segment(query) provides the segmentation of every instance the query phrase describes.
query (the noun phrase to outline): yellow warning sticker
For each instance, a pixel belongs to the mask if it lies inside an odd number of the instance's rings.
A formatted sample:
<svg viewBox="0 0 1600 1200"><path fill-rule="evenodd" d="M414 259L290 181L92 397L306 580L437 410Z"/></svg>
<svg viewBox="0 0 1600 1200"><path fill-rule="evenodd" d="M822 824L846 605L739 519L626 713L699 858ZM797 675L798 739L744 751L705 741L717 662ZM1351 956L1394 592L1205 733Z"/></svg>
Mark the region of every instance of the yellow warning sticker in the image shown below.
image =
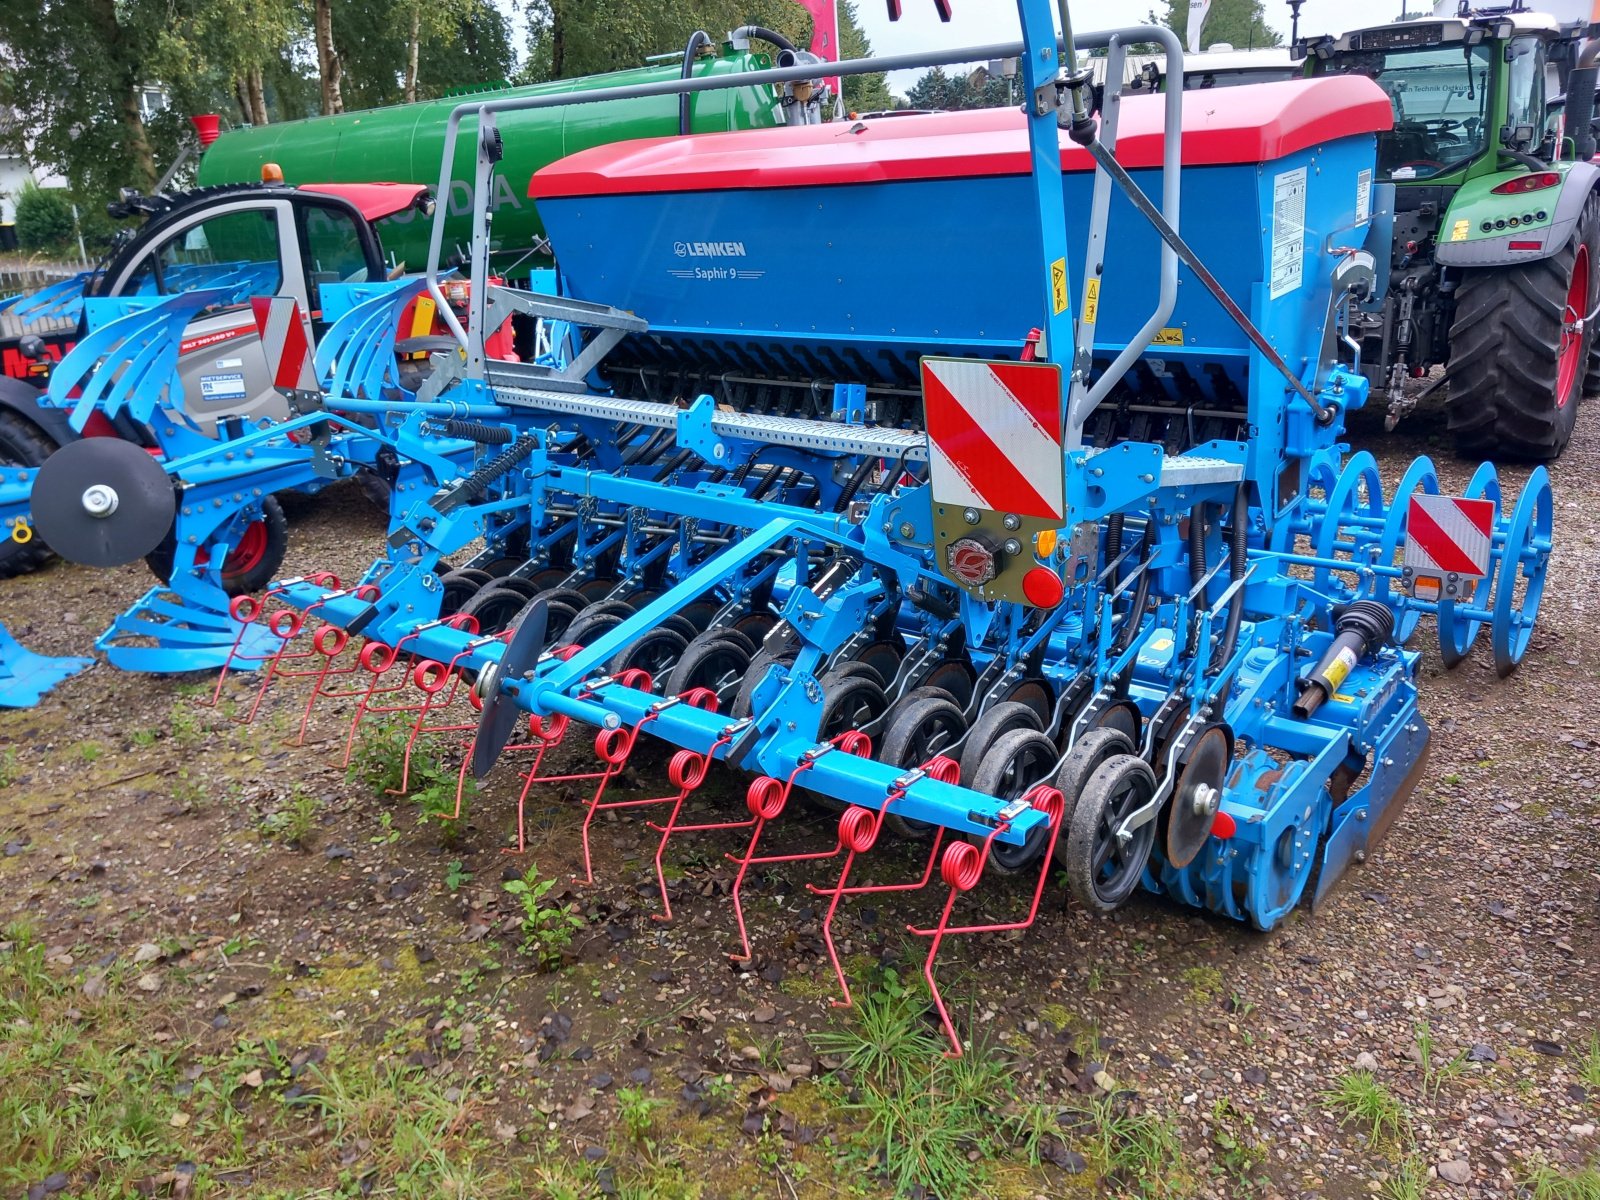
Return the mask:
<svg viewBox="0 0 1600 1200"><path fill-rule="evenodd" d="M1066 311L1068 305L1067 284L1067 261L1063 258L1050 263L1050 281L1053 309L1054 314L1060 314Z"/></svg>
<svg viewBox="0 0 1600 1200"><path fill-rule="evenodd" d="M1173 639L1169 637L1158 637L1152 639L1148 646L1151 651L1163 652L1171 648L1174 643Z"/></svg>
<svg viewBox="0 0 1600 1200"><path fill-rule="evenodd" d="M1469 221L1466 219L1458 219L1454 224L1452 228L1451 237L1452 242L1467 240L1469 229Z"/></svg>
<svg viewBox="0 0 1600 1200"><path fill-rule="evenodd" d="M1160 346L1181 346L1185 343L1182 328L1173 327L1163 327L1155 336L1152 344Z"/></svg>
<svg viewBox="0 0 1600 1200"><path fill-rule="evenodd" d="M1350 694L1335 692L1332 698L1338 702L1348 704L1353 704L1356 698Z"/></svg>
<svg viewBox="0 0 1600 1200"><path fill-rule="evenodd" d="M1100 280L1092 279L1086 282L1086 295L1083 320L1091 325L1097 321L1098 304L1100 292Z"/></svg>

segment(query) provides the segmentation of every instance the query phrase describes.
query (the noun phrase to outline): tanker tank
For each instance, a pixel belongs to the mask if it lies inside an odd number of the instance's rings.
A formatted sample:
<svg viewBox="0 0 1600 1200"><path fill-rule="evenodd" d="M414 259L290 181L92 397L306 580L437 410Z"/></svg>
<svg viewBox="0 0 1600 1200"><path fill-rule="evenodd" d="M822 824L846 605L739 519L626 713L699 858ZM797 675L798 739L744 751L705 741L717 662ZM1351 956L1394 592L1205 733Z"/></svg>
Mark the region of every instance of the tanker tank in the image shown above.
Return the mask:
<svg viewBox="0 0 1600 1200"><path fill-rule="evenodd" d="M197 172L199 185L260 180L263 164L278 163L288 183L414 182L437 188L446 125L450 112L470 96L458 94L435 100L233 130L222 134L204 153ZM549 257L529 252L540 243L544 227L525 189L535 171L574 152L613 142L679 133L679 97L669 95L502 113L498 119L506 150L495 180L492 262L499 273L520 280L532 268L549 266ZM770 84L703 91L690 99L690 129L696 133L737 131L785 124L783 99ZM681 60L673 59L629 70L520 87L471 91L470 100L546 95L657 82L681 77ZM446 254L453 248L464 257L470 238L476 118L463 120L448 205ZM383 222L384 250L413 271L427 262L431 222L414 209ZM721 42L693 61L694 78L735 75L771 68L773 57L742 42Z"/></svg>

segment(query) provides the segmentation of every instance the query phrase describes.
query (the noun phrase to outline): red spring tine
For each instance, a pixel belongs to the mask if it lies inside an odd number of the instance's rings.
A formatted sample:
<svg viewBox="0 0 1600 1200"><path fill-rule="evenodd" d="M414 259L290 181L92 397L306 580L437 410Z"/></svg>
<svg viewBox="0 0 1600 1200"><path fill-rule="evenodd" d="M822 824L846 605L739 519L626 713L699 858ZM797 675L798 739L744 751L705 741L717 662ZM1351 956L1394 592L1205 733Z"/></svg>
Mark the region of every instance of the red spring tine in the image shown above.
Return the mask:
<svg viewBox="0 0 1600 1200"><path fill-rule="evenodd" d="M1064 798L1056 788L1042 784L1032 789L1024 799L1044 813L1049 826L1049 839L1040 861L1040 871L1027 917L1022 921L951 927L949 918L957 897L977 885L987 862L993 841L1007 826L1003 823L989 832L980 849L965 841L952 842L946 849L941 861L941 875L949 890L938 924L933 930L907 925L908 932L932 938L924 966L924 976L952 1049L945 1056L958 1059L963 1053L963 1048L942 999L933 971L933 965L944 936L1017 930L1029 927L1036 917L1057 839L1063 822Z"/></svg>
<svg viewBox="0 0 1600 1200"><path fill-rule="evenodd" d="M858 731L848 731L833 738L824 750L808 752L782 784L768 775L753 780L747 793L747 806L754 819L751 837L744 856L727 855L728 860L740 865L731 890L743 951L729 957L734 961L750 961L752 956L742 905L742 886L750 866L820 860L835 857L845 848L842 838L826 851L756 857L755 852L767 823L782 814L797 777L812 766L821 753L834 749L870 758L871 748L870 738Z"/></svg>
<svg viewBox="0 0 1600 1200"><path fill-rule="evenodd" d="M838 882L833 888L824 888L808 883L807 888L816 894L832 896L822 924L824 943L841 988L843 999L832 1001L833 1007L850 1007L853 1000L832 936L832 924L842 898L849 895L919 890L929 884L945 831L942 826L937 828L924 871L919 879L907 883L848 886L848 878L856 856L872 849L880 832L888 809L905 795L906 784L892 789L876 812L854 805L841 815L839 826L840 841L848 851ZM935 756L919 768L923 776L951 784L959 782L959 765L946 756Z"/></svg>
<svg viewBox="0 0 1600 1200"><path fill-rule="evenodd" d="M675 753L669 763L668 773L669 781L678 791L664 826L649 822L650 827L661 834L654 860L658 884L663 904L663 913L651 914L656 921L669 922L673 919L663 864L663 856L668 842L678 828L676 822L684 803L692 792L703 784L709 773L710 764L717 750L732 741L732 734L725 734L717 739L705 755L686 749Z"/></svg>
<svg viewBox="0 0 1600 1200"><path fill-rule="evenodd" d="M228 655L222 667L209 705L214 707L219 703L221 691L230 669L236 659L241 659L239 648L248 627L260 618L265 600L277 593L269 590L261 599L248 595L235 596L229 605L229 616L240 625Z"/></svg>
<svg viewBox="0 0 1600 1200"><path fill-rule="evenodd" d="M265 695L278 672L281 663L287 652L289 644L303 630L305 614L294 609L280 609L267 620L268 630L280 640L276 651L265 659L267 666L262 678L253 704L241 723L248 724L253 723Z"/></svg>

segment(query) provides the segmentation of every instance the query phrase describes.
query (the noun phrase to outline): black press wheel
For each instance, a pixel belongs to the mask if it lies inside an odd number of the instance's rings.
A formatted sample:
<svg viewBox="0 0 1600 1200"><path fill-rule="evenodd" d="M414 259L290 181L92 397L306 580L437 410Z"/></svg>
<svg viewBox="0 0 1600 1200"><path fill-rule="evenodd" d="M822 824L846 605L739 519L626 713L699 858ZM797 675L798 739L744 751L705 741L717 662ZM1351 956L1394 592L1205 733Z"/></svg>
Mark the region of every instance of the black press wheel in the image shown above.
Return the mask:
<svg viewBox="0 0 1600 1200"><path fill-rule="evenodd" d="M730 715L737 720L751 715L755 688L766 676L773 665L778 664L788 665L794 661L794 650L786 648L777 653L766 650L759 650L751 660L745 678L738 688Z"/></svg>
<svg viewBox="0 0 1600 1200"><path fill-rule="evenodd" d="M479 591L494 584L494 578L488 572L470 568L449 571L439 578L443 593L440 611L440 617L448 617L457 614Z"/></svg>
<svg viewBox="0 0 1600 1200"><path fill-rule="evenodd" d="M1588 207L1565 246L1549 257L1515 265L1465 270L1456 294L1456 313L1452 324L1448 421L1457 452L1469 457L1547 461L1557 458L1571 438L1595 332L1582 320L1593 307L1595 262L1586 222L1593 219Z"/></svg>
<svg viewBox="0 0 1600 1200"><path fill-rule="evenodd" d="M867 731L887 711L888 703L884 690L874 677L866 675L844 675L829 671L819 681L823 690L823 703L818 740L825 742L843 733L851 731Z"/></svg>
<svg viewBox="0 0 1600 1200"><path fill-rule="evenodd" d="M608 664L608 671L614 675L628 669L645 670L653 680L667 677L682 657L688 645L687 641L678 631L662 626L649 631L617 653Z"/></svg>
<svg viewBox="0 0 1600 1200"><path fill-rule="evenodd" d="M1043 724L1035 710L1025 702L1002 701L987 708L973 724L970 734L962 747L959 760L961 780L969 786L976 777L985 758L1000 738L1019 730L1043 731Z"/></svg>
<svg viewBox="0 0 1600 1200"><path fill-rule="evenodd" d="M498 586L484 587L470 597L458 610L461 615L474 617L477 621L479 634L498 634L511 627L517 618L530 601L520 590Z"/></svg>
<svg viewBox="0 0 1600 1200"><path fill-rule="evenodd" d="M1108 759L1117 755L1129 755L1135 752L1134 743L1122 730L1113 728L1096 728L1083 734L1062 761L1054 786L1062 793L1064 805L1064 828L1069 828L1078 801L1093 774ZM1064 835L1057 840L1056 859L1065 867L1067 839Z"/></svg>
<svg viewBox="0 0 1600 1200"><path fill-rule="evenodd" d="M699 635L689 643L677 662L666 682L666 695L680 695L694 688L707 688L716 694L718 712L728 713L750 668L753 655L747 639L731 630L722 630Z"/></svg>
<svg viewBox="0 0 1600 1200"><path fill-rule="evenodd" d="M1108 759L1095 771L1080 796L1066 832L1067 846L1064 867L1072 892L1089 910L1107 914L1123 904L1138 886L1154 845L1156 825L1152 820L1137 828L1125 844L1118 841L1114 832L1127 816L1145 805L1155 793L1155 775L1147 763L1134 755L1117 755Z"/></svg>
<svg viewBox="0 0 1600 1200"><path fill-rule="evenodd" d="M1038 784L1050 782L1055 769L1057 751L1053 740L1038 730L1022 728L1010 731L992 744L970 785L976 791L1007 801L1022 798ZM995 840L991 845L988 864L1001 874L1015 873L1035 865L1048 847L1050 831L1047 822L1040 822L1029 832L1022 846ZM980 844L984 838L970 833L967 840Z"/></svg>
<svg viewBox="0 0 1600 1200"><path fill-rule="evenodd" d="M966 722L962 711L952 700L940 695L920 697L908 703L898 703L891 709L877 757L880 762L908 770L922 765L936 756L947 753L966 731ZM903 816L891 807L884 817L884 825L899 836L914 839L932 837L935 825Z"/></svg>

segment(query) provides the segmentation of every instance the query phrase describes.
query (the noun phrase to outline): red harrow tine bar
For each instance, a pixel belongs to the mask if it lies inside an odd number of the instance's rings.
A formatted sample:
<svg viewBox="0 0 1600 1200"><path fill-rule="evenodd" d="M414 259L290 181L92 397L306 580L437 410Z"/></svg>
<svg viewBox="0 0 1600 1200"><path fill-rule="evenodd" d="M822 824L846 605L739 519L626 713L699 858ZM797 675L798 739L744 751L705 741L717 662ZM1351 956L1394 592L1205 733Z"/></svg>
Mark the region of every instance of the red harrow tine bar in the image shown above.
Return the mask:
<svg viewBox="0 0 1600 1200"><path fill-rule="evenodd" d="M1062 793L1050 785L1040 784L1014 804L1018 813L1031 806L1045 814L1050 826L1049 841L1041 857L1039 875L1027 916L1022 921L951 927L949 919L958 896L976 886L987 864L994 839L1008 827L1009 819L1002 818L978 847L967 841L954 841L947 846L941 860L941 877L950 889L936 927L931 929L908 925L907 929L911 934L932 938L923 973L946 1035L952 1048L945 1057L960 1058L964 1051L945 1006L933 972L933 965L944 937L964 934L1012 931L1029 927L1035 920L1064 819L1065 803Z"/></svg>
<svg viewBox="0 0 1600 1200"><path fill-rule="evenodd" d="M338 578L329 574L319 586L331 586L334 590L327 593L303 610L287 608L276 611L266 621L271 633L280 639L279 647L267 660L267 669L263 674L253 703L242 723L249 724L254 722L265 696L275 679L303 677L316 674L316 671L297 671L284 668L283 662L308 659L317 656L317 647L289 653L289 645L303 631L305 619L331 599L350 594L347 590L342 590Z"/></svg>
<svg viewBox="0 0 1600 1200"><path fill-rule="evenodd" d="M416 711L416 705L375 705L371 702L375 696L387 696L404 690L409 679L409 672L402 668L393 686L378 687L379 681L397 665L406 645L420 636L424 630L440 625L446 625L457 618L451 617L420 625L401 638L392 646L379 642L369 642L358 655L361 666L373 675L352 719L347 734L345 752L341 766L348 768L354 749L356 733L362 720L371 713L392 714Z"/></svg>
<svg viewBox="0 0 1600 1200"><path fill-rule="evenodd" d="M959 765L950 758L938 755L897 781L877 812L853 804L839 817L839 839L848 851L837 885L829 889L808 883L807 888L816 894L832 896L822 924L824 943L844 998L832 1002L832 1007L851 1007L853 999L832 935L832 924L843 896L922 890L931 880L945 832L944 826L937 827L924 871L917 881L893 884L848 886L847 881L857 855L866 853L874 847L890 807L905 795L906 790L917 778L928 777L951 785L959 781Z"/></svg>
<svg viewBox="0 0 1600 1200"><path fill-rule="evenodd" d="M669 762L669 781L680 790L665 825L647 822L648 826L661 834L654 860L656 873L663 902L664 913L652 914L653 919L664 922L673 920L663 865L663 856L669 840L675 833L719 830L748 827L751 821L717 822L689 825L677 825L677 819L689 795L703 784L709 773L710 765L718 750L731 742L749 724L746 719L728 725L703 755L689 750L679 750Z"/></svg>
<svg viewBox="0 0 1600 1200"><path fill-rule="evenodd" d="M841 841L828 851L757 857L755 852L767 824L783 813L796 779L826 753L840 751L864 758L871 758L871 743L869 736L852 729L836 736L828 742L805 752L784 782L763 774L753 780L747 792L747 806L752 815L752 835L743 856L725 855L739 866L731 891L743 951L729 956L734 962L749 962L752 955L741 899L742 886L750 866L826 859L838 855L844 847Z"/></svg>
<svg viewBox="0 0 1600 1200"><path fill-rule="evenodd" d="M241 646L248 627L260 619L267 601L284 593L288 584L264 592L260 598L248 595L236 596L229 604L229 614L239 627L229 652L219 673L210 703L213 708L219 703L223 686L234 663L257 663L270 662L277 654L248 655L241 653ZM330 573L319 572L303 580L318 586L339 586L338 578Z"/></svg>
<svg viewBox="0 0 1600 1200"><path fill-rule="evenodd" d="M633 800L601 801L605 790L612 778L623 770L644 727L668 708L682 702L712 712L716 711L716 694L708 688L693 688L681 694L652 704L643 717L626 731L621 728L600 731L595 741L596 753L607 766L599 778L594 795L589 802L582 828L582 838L585 866L584 883L593 885L590 838L590 828L596 813L603 809L631 809L676 802L680 806L686 792L680 784L674 784L679 790L671 795ZM622 685L648 691L653 689L653 681L644 670L632 669L619 673L615 681Z"/></svg>

